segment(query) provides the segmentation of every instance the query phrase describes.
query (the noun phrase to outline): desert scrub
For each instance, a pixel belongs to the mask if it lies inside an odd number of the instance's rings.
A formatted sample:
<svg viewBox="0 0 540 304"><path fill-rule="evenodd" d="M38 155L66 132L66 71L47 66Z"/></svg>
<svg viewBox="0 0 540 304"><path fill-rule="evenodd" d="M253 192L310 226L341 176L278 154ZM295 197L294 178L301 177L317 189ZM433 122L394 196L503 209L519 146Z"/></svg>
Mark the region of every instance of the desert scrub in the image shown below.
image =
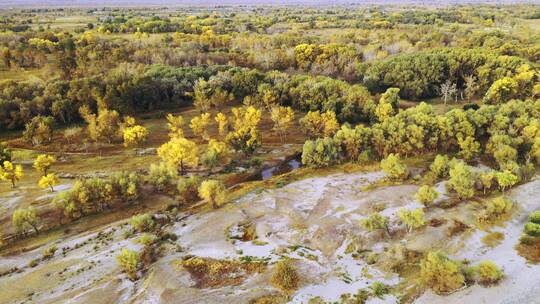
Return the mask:
<svg viewBox="0 0 540 304"><path fill-rule="evenodd" d="M180 262L179 265L190 273L198 288L205 288L227 286L240 284L248 274L262 272L266 267L265 263L254 261L246 261L242 262L234 260L220 260L208 258L195 257L191 257Z"/></svg>
<svg viewBox="0 0 540 304"><path fill-rule="evenodd" d="M226 201L227 194L227 190L222 182L217 180L206 180L201 183L198 189L198 193L200 197L204 199L209 203L210 203L213 208L217 208L221 205Z"/></svg>
<svg viewBox="0 0 540 304"><path fill-rule="evenodd" d="M478 277L478 282L483 285L490 285L495 284L501 280L504 276L503 272L494 262L490 261L481 261L476 268L476 270Z"/></svg>
<svg viewBox="0 0 540 304"><path fill-rule="evenodd" d="M478 220L480 222L490 222L495 220L500 219L505 215L509 214L513 206L513 202L510 199L502 197L498 197L488 202L483 212L479 215Z"/></svg>
<svg viewBox="0 0 540 304"><path fill-rule="evenodd" d="M117 257L117 262L132 281L137 279L137 272L139 268L140 256L138 252L124 248L121 252Z"/></svg>
<svg viewBox="0 0 540 304"><path fill-rule="evenodd" d="M186 204L198 201L200 199L198 191L198 187L200 186L201 182L200 177L196 176L192 176L179 179L177 185L177 189L179 197L179 201L183 204Z"/></svg>
<svg viewBox="0 0 540 304"><path fill-rule="evenodd" d="M409 174L407 167L402 162L398 154L391 153L386 158L382 160L380 164L382 169L384 173L386 173L387 177L392 180L403 180L407 178Z"/></svg>
<svg viewBox="0 0 540 304"><path fill-rule="evenodd" d="M281 290L286 293L290 293L298 288L300 278L298 273L291 260L285 259L276 263L274 271L271 278L271 283L275 286Z"/></svg>
<svg viewBox="0 0 540 304"><path fill-rule="evenodd" d="M422 188L421 186L415 196L416 200L423 204L424 206L429 207L433 204L434 200L438 198L440 194L436 191L434 187L426 185L422 186Z"/></svg>
<svg viewBox="0 0 540 304"><path fill-rule="evenodd" d="M370 291L371 289L371 294L375 297L382 299L386 295L390 293L391 291L391 287L381 282L377 282L379 281L372 283L369 287Z"/></svg>
<svg viewBox="0 0 540 304"><path fill-rule="evenodd" d="M45 260L52 258L57 250L57 247L54 245L51 246L44 250L43 254L42 259Z"/></svg>
<svg viewBox="0 0 540 304"><path fill-rule="evenodd" d="M151 164L150 167L149 174L147 180L154 188L156 190L161 192L171 188L176 180L178 175L177 173L177 169L165 162L161 162L158 164Z"/></svg>
<svg viewBox="0 0 540 304"><path fill-rule="evenodd" d="M131 218L129 222L132 228L137 231L140 232L146 232L150 231L154 228L155 224L154 220L153 220L151 215L147 214L139 214L141 215L136 215Z"/></svg>
<svg viewBox="0 0 540 304"><path fill-rule="evenodd" d="M420 274L423 284L437 293L448 293L458 289L464 285L465 279L461 271L459 263L451 260L442 252L429 252L421 262L420 265Z"/></svg>
<svg viewBox="0 0 540 304"><path fill-rule="evenodd" d="M373 213L367 218L360 220L360 225L365 229L371 232L377 230L384 229L389 236L391 235L388 224L389 220L389 218L378 213Z"/></svg>
<svg viewBox="0 0 540 304"><path fill-rule="evenodd" d="M401 220L407 227L409 232L415 229L417 229L425 225L426 221L425 220L425 215L423 209L407 210L409 209L401 208L398 212L398 216Z"/></svg>

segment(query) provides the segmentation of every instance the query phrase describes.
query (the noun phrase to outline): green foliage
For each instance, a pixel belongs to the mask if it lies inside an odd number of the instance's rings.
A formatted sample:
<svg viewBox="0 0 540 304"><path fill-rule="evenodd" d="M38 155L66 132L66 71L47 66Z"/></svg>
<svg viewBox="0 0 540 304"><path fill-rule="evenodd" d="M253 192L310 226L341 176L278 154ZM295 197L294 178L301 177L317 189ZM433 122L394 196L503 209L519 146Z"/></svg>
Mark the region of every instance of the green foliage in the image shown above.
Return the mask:
<svg viewBox="0 0 540 304"><path fill-rule="evenodd" d="M133 250L130 250L126 248L123 248L120 254L116 257L118 263L126 273L131 280L137 280L137 272L140 266L140 257L139 253Z"/></svg>
<svg viewBox="0 0 540 304"><path fill-rule="evenodd" d="M38 116L32 118L29 122L25 124L25 129L23 133L23 137L26 141L35 145L42 145L40 144L51 142L53 136L54 118L50 116L42 116L38 115Z"/></svg>
<svg viewBox="0 0 540 304"><path fill-rule="evenodd" d="M53 204L58 208L63 210L65 216L72 218L78 218L89 213L99 212L103 211L107 208L110 208L110 204L113 198L113 187L110 183L98 178L77 180L71 189L60 193L53 199Z"/></svg>
<svg viewBox="0 0 540 304"><path fill-rule="evenodd" d="M519 180L518 176L509 171L505 171L501 172L496 172L495 175L498 184L500 189L504 192L507 188L511 187L516 184Z"/></svg>
<svg viewBox="0 0 540 304"><path fill-rule="evenodd" d="M198 189L198 193L201 198L206 200L211 204L214 209L218 207L225 202L227 195L227 190L222 182L217 180L204 180L200 185Z"/></svg>
<svg viewBox="0 0 540 304"><path fill-rule="evenodd" d="M161 162L158 164L151 164L150 167L149 174L147 178L148 182L155 187L155 189L159 191L163 191L167 189L174 184L178 176L176 168L165 162Z"/></svg>
<svg viewBox="0 0 540 304"><path fill-rule="evenodd" d="M397 180L402 180L406 178L409 174L407 167L401 161L399 155L391 153L386 158L381 161L381 167L382 169L390 179Z"/></svg>
<svg viewBox="0 0 540 304"><path fill-rule="evenodd" d="M139 175L134 172L130 173L128 172L124 171L113 174L110 179L110 183L112 187L112 195L121 198L125 202L132 202L138 199L140 195L141 189L141 179Z"/></svg>
<svg viewBox="0 0 540 304"><path fill-rule="evenodd" d="M427 207L431 206L433 203L433 201L439 197L439 193L434 189L436 188L427 185L423 185L425 186L420 187L415 196L416 199Z"/></svg>
<svg viewBox="0 0 540 304"><path fill-rule="evenodd" d="M311 141L309 140L305 142L303 146L302 157L302 163L309 167L324 167L332 165L337 162L339 157L340 147L334 139L329 137L321 138Z"/></svg>
<svg viewBox="0 0 540 304"><path fill-rule="evenodd" d="M2 164L6 161L11 161L12 156L12 152L7 143L5 142L0 142L0 164Z"/></svg>
<svg viewBox="0 0 540 304"><path fill-rule="evenodd" d="M444 177L448 176L449 168L448 164L449 160L448 156L437 154L433 162L430 166L430 170L438 177Z"/></svg>
<svg viewBox="0 0 540 304"><path fill-rule="evenodd" d="M501 280L504 276L504 274L494 262L490 261L483 261L478 264L477 268L478 278L479 283L486 285L494 284Z"/></svg>
<svg viewBox="0 0 540 304"><path fill-rule="evenodd" d="M391 291L391 287L381 282L375 281L377 282L372 283L369 287L370 290L372 295L380 299L383 299L385 295L389 294Z"/></svg>
<svg viewBox="0 0 540 304"><path fill-rule="evenodd" d="M381 229L386 229L388 232L388 226L389 218L378 213L373 213L375 214L372 214L367 218L360 221L361 226L365 229L369 231L373 231Z"/></svg>
<svg viewBox="0 0 540 304"><path fill-rule="evenodd" d="M132 228L137 231L140 232L146 232L150 231L155 227L155 223L151 215L144 213L146 214L142 214L136 215L132 217L131 218L129 222Z"/></svg>
<svg viewBox="0 0 540 304"><path fill-rule="evenodd" d="M534 211L529 214L528 221L533 223L540 224L540 211Z"/></svg>
<svg viewBox="0 0 540 304"><path fill-rule="evenodd" d="M426 224L425 219L425 217L423 209L408 210L403 208L398 211L398 215L401 220L405 223L409 230L410 232L414 229L420 228Z"/></svg>
<svg viewBox="0 0 540 304"><path fill-rule="evenodd" d="M184 204L192 203L197 201L200 199L198 190L201 183L201 179L197 176L193 175L193 176L182 178L178 181L177 188L179 196L179 201Z"/></svg>
<svg viewBox="0 0 540 304"><path fill-rule="evenodd" d="M469 166L462 162L456 162L452 167L449 172L450 179L448 180L447 187L449 191L455 191L460 199L467 199L474 196L474 188L475 178L473 172Z"/></svg>
<svg viewBox="0 0 540 304"><path fill-rule="evenodd" d="M291 260L287 259L283 259L276 263L275 268L270 280L272 284L280 289L286 293L290 293L297 289L299 285L300 278L298 273Z"/></svg>
<svg viewBox="0 0 540 304"><path fill-rule="evenodd" d="M438 293L452 292L464 285L465 279L460 269L460 265L458 263L451 260L442 252L428 252L424 259L420 262L420 277L425 286Z"/></svg>
<svg viewBox="0 0 540 304"><path fill-rule="evenodd" d="M540 237L540 224L539 224L532 222L527 222L524 227L524 231L527 235L535 237Z"/></svg>
<svg viewBox="0 0 540 304"><path fill-rule="evenodd" d="M31 207L27 208L20 208L15 210L12 215L12 222L16 229L18 233L26 234L32 228L36 233L40 232L38 230L39 215L38 217L36 210Z"/></svg>

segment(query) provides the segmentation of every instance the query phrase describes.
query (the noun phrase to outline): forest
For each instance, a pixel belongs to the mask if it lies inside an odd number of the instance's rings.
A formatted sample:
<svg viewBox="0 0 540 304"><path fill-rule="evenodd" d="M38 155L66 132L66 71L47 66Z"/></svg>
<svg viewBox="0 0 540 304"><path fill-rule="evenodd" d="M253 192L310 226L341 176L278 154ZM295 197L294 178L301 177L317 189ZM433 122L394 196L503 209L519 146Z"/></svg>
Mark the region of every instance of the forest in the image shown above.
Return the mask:
<svg viewBox="0 0 540 304"><path fill-rule="evenodd" d="M239 303L262 304L297 303L533 303L538 297L540 250L540 214L538 169L540 165L540 5L533 3L495 4L350 4L336 5L238 5L84 6L0 7L0 290L0 303Z"/></svg>

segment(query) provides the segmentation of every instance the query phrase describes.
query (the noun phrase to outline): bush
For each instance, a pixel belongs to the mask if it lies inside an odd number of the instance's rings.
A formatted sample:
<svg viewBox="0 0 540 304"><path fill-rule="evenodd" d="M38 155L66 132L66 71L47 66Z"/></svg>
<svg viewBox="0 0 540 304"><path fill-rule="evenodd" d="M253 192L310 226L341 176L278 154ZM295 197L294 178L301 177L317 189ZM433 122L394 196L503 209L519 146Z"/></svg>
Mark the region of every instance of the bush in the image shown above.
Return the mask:
<svg viewBox="0 0 540 304"><path fill-rule="evenodd" d="M361 226L365 229L369 231L373 231L381 229L386 229L387 233L388 231L388 221L389 221L388 217L380 215L379 213L374 213L367 218L360 221Z"/></svg>
<svg viewBox="0 0 540 304"><path fill-rule="evenodd" d="M438 198L439 194L433 187L427 185L423 185L425 186L420 187L418 191L415 196L416 199L427 207L431 206L436 198Z"/></svg>
<svg viewBox="0 0 540 304"><path fill-rule="evenodd" d="M391 289L390 286L387 285L381 282L375 282L368 288L371 290L371 294L376 297L382 299L385 295L390 293Z"/></svg>
<svg viewBox="0 0 540 304"><path fill-rule="evenodd" d="M130 202L134 201L138 199L140 193L141 183L139 175L135 173L122 172L116 173L111 176L111 184L114 195L121 198L125 202Z"/></svg>
<svg viewBox="0 0 540 304"><path fill-rule="evenodd" d="M129 222L133 229L139 232L144 232L151 231L154 227L155 224L153 219L152 218L149 214L141 214L132 217Z"/></svg>
<svg viewBox="0 0 540 304"><path fill-rule="evenodd" d="M178 182L177 188L179 196L179 201L184 204L191 203L199 200L200 199L198 191L198 187L200 186L201 182L200 178L197 176L191 176L187 178L181 178Z"/></svg>
<svg viewBox="0 0 540 304"><path fill-rule="evenodd" d="M57 247L54 245L53 245L44 250L42 259L44 260L52 258L57 250Z"/></svg>
<svg viewBox="0 0 540 304"><path fill-rule="evenodd" d="M540 224L538 224L531 222L527 222L524 227L524 231L527 235L535 237L540 237Z"/></svg>
<svg viewBox="0 0 540 304"><path fill-rule="evenodd" d="M512 201L506 198L502 197L498 197L488 202L486 208L480 218L480 221L488 221L500 218L504 215L510 212L513 206Z"/></svg>
<svg viewBox="0 0 540 304"><path fill-rule="evenodd" d="M117 257L117 261L118 263L126 273L131 280L137 280L137 272L139 268L140 259L140 255L135 251L124 248L121 252Z"/></svg>
<svg viewBox="0 0 540 304"><path fill-rule="evenodd" d="M540 224L540 211L534 211L529 214L528 221L536 224Z"/></svg>
<svg viewBox="0 0 540 304"><path fill-rule="evenodd" d="M329 166L334 164L338 161L340 149L339 143L330 137L325 137L327 138L306 141L303 146L302 157L302 163L307 166L317 168Z"/></svg>
<svg viewBox="0 0 540 304"><path fill-rule="evenodd" d="M169 188L174 182L177 178L178 174L176 168L165 162L162 162L158 164L151 164L148 178L148 182L155 187L155 189L159 191L163 191Z"/></svg>
<svg viewBox="0 0 540 304"><path fill-rule="evenodd" d="M401 162L399 155L391 153L387 157L381 161L381 166L382 170L386 173L389 178L395 180L402 180L407 177L409 173L406 166Z"/></svg>
<svg viewBox="0 0 540 304"><path fill-rule="evenodd" d="M460 269L460 265L456 262L451 260L442 252L429 252L420 264L421 269L420 272L421 279L427 288L428 287L438 293L451 292L463 286L465 279Z"/></svg>
<svg viewBox="0 0 540 304"><path fill-rule="evenodd" d="M299 276L295 268L290 260L286 259L280 261L276 264L274 272L271 278L271 283L283 291L287 293L291 292L297 289L299 284Z"/></svg>
<svg viewBox="0 0 540 304"><path fill-rule="evenodd" d="M479 283L486 285L490 285L496 283L502 279L504 275L503 273L495 263L491 261L481 261L477 267L477 270Z"/></svg>
<svg viewBox="0 0 540 304"><path fill-rule="evenodd" d="M211 204L213 208L216 208L225 202L226 198L226 194L227 190L222 182L217 180L207 180L202 182L198 189L198 193L200 197L206 200Z"/></svg>

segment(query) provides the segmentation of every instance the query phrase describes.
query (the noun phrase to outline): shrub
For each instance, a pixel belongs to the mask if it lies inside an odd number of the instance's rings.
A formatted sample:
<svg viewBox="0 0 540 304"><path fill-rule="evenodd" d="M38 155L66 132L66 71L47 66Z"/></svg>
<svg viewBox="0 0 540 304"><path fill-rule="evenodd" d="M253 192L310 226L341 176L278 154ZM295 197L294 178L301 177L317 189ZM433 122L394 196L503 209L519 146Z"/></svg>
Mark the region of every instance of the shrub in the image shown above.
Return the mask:
<svg viewBox="0 0 540 304"><path fill-rule="evenodd" d="M226 194L227 190L222 182L217 180L207 180L202 182L198 189L198 193L200 197L206 200L211 204L213 208L217 208L220 205L225 202L226 198Z"/></svg>
<svg viewBox="0 0 540 304"><path fill-rule="evenodd" d="M371 290L371 294L376 297L382 299L385 295L390 293L391 289L390 286L387 285L381 282L377 282L379 281L372 283L371 286L368 288Z"/></svg>
<svg viewBox="0 0 540 304"><path fill-rule="evenodd" d="M420 273L421 279L427 288L428 287L438 293L451 292L463 286L465 280L463 275L460 270L460 266L457 262L450 260L443 252L429 252L421 262L420 266L421 268Z"/></svg>
<svg viewBox="0 0 540 304"><path fill-rule="evenodd" d="M140 256L138 252L124 248L121 252L117 257L117 261L118 263L126 273L131 280L137 280L137 272L139 268Z"/></svg>
<svg viewBox="0 0 540 304"><path fill-rule="evenodd" d="M181 178L178 182L177 188L179 195L179 199L181 203L185 204L197 201L200 199L198 191L199 185L200 187L201 181L198 176L191 176L187 178Z"/></svg>
<svg viewBox="0 0 540 304"><path fill-rule="evenodd" d="M527 222L524 227L524 231L527 235L535 237L540 237L540 224L538 224L531 222Z"/></svg>
<svg viewBox="0 0 540 304"><path fill-rule="evenodd" d="M116 173L111 176L111 184L114 195L121 198L124 202L131 202L138 199L140 193L141 183L139 175L137 173L119 172L121 173Z"/></svg>
<svg viewBox="0 0 540 304"><path fill-rule="evenodd" d="M325 138L319 138L315 140L309 140L304 143L302 153L302 163L307 166L316 168L329 166L334 164L338 161L340 149L339 143L332 138L327 137Z"/></svg>
<svg viewBox="0 0 540 304"><path fill-rule="evenodd" d="M536 224L540 224L540 211L534 211L529 214L528 221Z"/></svg>
<svg viewBox="0 0 540 304"><path fill-rule="evenodd" d="M297 289L299 284L299 275L291 261L287 259L279 261L276 265L271 278L271 283L283 291L287 293L291 292Z"/></svg>
<svg viewBox="0 0 540 304"><path fill-rule="evenodd" d="M416 199L427 207L431 206L436 198L438 198L439 194L433 187L427 185L423 185L425 186L420 187L418 191L415 196Z"/></svg>
<svg viewBox="0 0 540 304"><path fill-rule="evenodd" d="M178 174L176 168L165 162L162 162L158 164L151 164L148 178L148 182L155 187L158 191L163 191L170 187L177 178Z"/></svg>
<svg viewBox="0 0 540 304"><path fill-rule="evenodd" d="M388 217L382 215L378 213L374 213L367 218L360 221L361 226L365 229L369 231L373 231L381 229L385 229L389 234L388 225L388 221L389 221Z"/></svg>
<svg viewBox="0 0 540 304"><path fill-rule="evenodd" d="M502 197L498 197L488 202L486 208L481 216L480 221L487 221L497 219L506 214L509 213L513 206L512 201L506 198Z"/></svg>
<svg viewBox="0 0 540 304"><path fill-rule="evenodd" d="M151 215L147 214L141 214L132 217L129 222L133 229L139 232L144 232L151 231L154 227L155 224L153 219L152 219Z"/></svg>
<svg viewBox="0 0 540 304"><path fill-rule="evenodd" d="M449 167L448 165L449 161L448 156L444 155L437 155L434 160L430 167L431 172L432 172L438 177L444 177L448 176Z"/></svg>
<svg viewBox="0 0 540 304"><path fill-rule="evenodd" d="M400 161L399 155L391 153L386 158L381 161L381 168L387 175L391 179L398 180L402 180L406 178L409 173L406 166Z"/></svg>
<svg viewBox="0 0 540 304"><path fill-rule="evenodd" d="M13 213L12 218L12 222L18 232L23 234L27 233L32 228L37 234L38 232L37 224L38 225L39 218L35 210L31 207L26 209L22 208L16 209Z"/></svg>
<svg viewBox="0 0 540 304"><path fill-rule="evenodd" d="M398 211L398 215L401 220L406 224L409 230L410 231L421 227L426 224L425 223L424 212L422 209L408 210L404 208L403 208Z"/></svg>
<svg viewBox="0 0 540 304"><path fill-rule="evenodd" d="M496 283L502 279L504 275L503 273L495 263L491 261L481 261L477 267L477 270L479 283L486 285L490 285Z"/></svg>
<svg viewBox="0 0 540 304"><path fill-rule="evenodd" d="M57 247L54 245L51 246L44 250L42 259L44 260L52 258L57 250Z"/></svg>

